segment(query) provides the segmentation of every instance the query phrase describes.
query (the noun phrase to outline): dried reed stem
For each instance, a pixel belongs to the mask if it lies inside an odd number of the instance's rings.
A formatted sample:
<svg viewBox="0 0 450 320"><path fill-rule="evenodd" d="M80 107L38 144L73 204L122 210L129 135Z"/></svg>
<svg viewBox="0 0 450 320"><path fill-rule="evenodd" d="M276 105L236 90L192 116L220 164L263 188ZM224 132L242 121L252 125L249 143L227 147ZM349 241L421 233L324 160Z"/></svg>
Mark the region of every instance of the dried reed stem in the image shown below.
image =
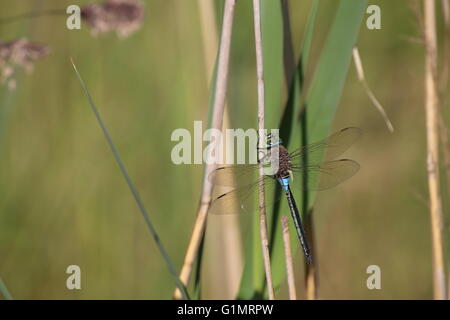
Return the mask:
<svg viewBox="0 0 450 320"><path fill-rule="evenodd" d="M289 295L290 300L297 300L296 293L294 273L293 261L291 252L292 252L291 248L289 231L288 218L287 216L283 215L281 219L283 235L283 241L285 253L285 258L287 278L288 283Z"/></svg>
<svg viewBox="0 0 450 320"><path fill-rule="evenodd" d="M426 120L427 142L427 167L430 202L430 216L431 220L433 267L434 295L434 299L446 299L446 288L443 249L442 224L442 208L440 196L439 171L439 121L438 98L437 73L437 46L436 33L435 4L435 0L423 0L424 8L424 32L425 54L425 106Z"/></svg>
<svg viewBox="0 0 450 320"><path fill-rule="evenodd" d="M235 0L226 0L225 4L224 13L217 68L217 76L214 103L213 107L212 128L221 130L226 97L230 49L235 5ZM207 164L205 167L202 193L196 220L185 256L184 263L180 274L180 278L184 285L187 286L204 232L206 227L207 215L211 200L213 185L207 178L214 169L214 164ZM175 300L180 298L180 291L176 290L174 296Z"/></svg>
<svg viewBox="0 0 450 320"><path fill-rule="evenodd" d="M440 81L441 101L448 101L448 90L447 88L448 84L449 62L449 55L450 21L450 6L448 0L442 0L441 2L444 20L445 29L444 32L443 54L444 58L443 60L443 64ZM446 174L447 186L450 187L450 146L448 138L448 130L445 124L442 112L440 114L440 131L441 141L444 151L444 157ZM447 280L448 284L447 289L447 299L450 299L450 266L447 275L448 279Z"/></svg>
<svg viewBox="0 0 450 320"><path fill-rule="evenodd" d="M207 294L222 299L234 299L238 291L242 274L243 258L239 215L224 215L215 217L214 223L209 222L208 229L210 234L214 235L212 241L206 238L209 243L208 248L203 254L209 257L207 261L208 277L207 281L213 289ZM207 82L213 74L218 45L218 36L215 13L215 2L208 0L197 0L200 16L204 60ZM229 113L227 103L225 103L223 122L223 129L225 130L230 127Z"/></svg>
<svg viewBox="0 0 450 320"><path fill-rule="evenodd" d="M254 23L255 35L256 58L257 76L258 100L258 118L259 140L259 148L264 148L264 109L265 111L264 99L265 95L264 90L264 75L263 64L262 41L261 27L260 4L260 0L253 0ZM269 246L267 226L267 221L265 203L265 198L264 181L262 178L259 187L260 236L265 270L268 292L269 299L272 300L275 298L272 280L269 250ZM259 173L260 177L264 177L264 168L262 162L260 164Z"/></svg>

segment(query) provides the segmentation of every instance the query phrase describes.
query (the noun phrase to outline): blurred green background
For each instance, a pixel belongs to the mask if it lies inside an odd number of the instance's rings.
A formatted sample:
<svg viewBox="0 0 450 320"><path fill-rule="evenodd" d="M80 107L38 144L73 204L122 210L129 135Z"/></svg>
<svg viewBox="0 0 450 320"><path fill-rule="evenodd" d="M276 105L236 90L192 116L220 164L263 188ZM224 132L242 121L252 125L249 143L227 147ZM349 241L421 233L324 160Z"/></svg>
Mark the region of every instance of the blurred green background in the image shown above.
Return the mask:
<svg viewBox="0 0 450 320"><path fill-rule="evenodd" d="M3 86L0 93L0 276L16 299L171 299L174 283L152 239L91 111L71 66L69 56L74 59L142 197L163 243L180 270L194 221L201 188L202 165L174 165L171 161L171 132L178 127L193 130L193 120L207 121L210 76L206 68L198 1L145 1L146 15L142 28L128 38L120 39L114 34L93 37L85 24L81 30L69 31L65 26L65 16L44 17L0 25L0 39L7 40L23 37L51 46L51 54L35 64L33 73L19 75L16 91L9 91ZM349 126L361 127L365 134L346 155L362 164L356 176L334 189L317 194L315 222L320 278L319 297L329 299L427 299L432 297L431 246L426 173L423 95L423 46L410 39L420 37L420 28L408 0L368 2L382 7L382 30L367 30L364 18L357 41L368 83L383 105L395 128L391 134L358 80L352 62L333 126L335 130ZM256 79L251 0L237 2L231 54L228 105L232 128L256 127ZM241 260L224 250L206 250L203 283L203 298L224 298L220 276L225 264L214 265L213 260L232 262ZM312 43L311 69L316 63L336 9L336 1L326 0L321 2ZM75 3L83 6L90 1L0 1L1 18L36 10L63 8ZM311 1L289 1L294 51L298 56ZM82 290L66 289L66 267L72 264L80 265L82 274ZM373 264L381 266L382 290L368 290L366 268ZM215 231L224 217L211 217L207 239L213 239ZM304 296L302 274L298 271L298 295ZM221 20L222 1L216 1L218 26ZM442 8L438 5L439 30L443 29ZM283 83L280 106L284 105L287 89ZM276 294L280 297L287 297L284 284ZM295 256L298 261L302 254L297 250Z"/></svg>

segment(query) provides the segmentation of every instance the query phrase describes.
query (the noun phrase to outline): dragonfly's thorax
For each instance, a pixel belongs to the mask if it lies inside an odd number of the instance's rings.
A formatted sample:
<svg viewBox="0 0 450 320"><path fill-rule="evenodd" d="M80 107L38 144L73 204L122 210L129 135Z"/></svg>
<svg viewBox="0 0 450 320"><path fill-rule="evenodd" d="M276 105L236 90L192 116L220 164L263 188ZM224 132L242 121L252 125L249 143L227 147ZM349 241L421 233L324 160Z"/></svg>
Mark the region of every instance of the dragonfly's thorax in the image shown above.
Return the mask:
<svg viewBox="0 0 450 320"><path fill-rule="evenodd" d="M279 146L278 157L278 164L279 168L277 174L276 172L275 178L279 179L280 178L284 178L290 176L290 171L292 166L291 159L289 153L285 147L281 145Z"/></svg>

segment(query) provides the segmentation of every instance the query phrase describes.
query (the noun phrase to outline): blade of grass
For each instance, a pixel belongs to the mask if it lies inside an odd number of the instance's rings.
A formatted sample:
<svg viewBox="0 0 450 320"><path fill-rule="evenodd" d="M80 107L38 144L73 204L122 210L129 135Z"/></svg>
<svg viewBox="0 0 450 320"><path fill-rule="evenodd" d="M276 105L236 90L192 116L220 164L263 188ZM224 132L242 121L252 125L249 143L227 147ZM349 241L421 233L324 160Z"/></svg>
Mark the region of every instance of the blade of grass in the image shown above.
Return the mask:
<svg viewBox="0 0 450 320"><path fill-rule="evenodd" d="M292 81L294 75L295 69L295 61L291 30L290 16L289 7L289 0L282 0L281 3L282 9L283 31L283 53L284 73L287 86L289 87Z"/></svg>
<svg viewBox="0 0 450 320"><path fill-rule="evenodd" d="M1 277L0 279L0 292L4 297L7 300L13 300L13 298L8 289L6 285L2 279Z"/></svg>
<svg viewBox="0 0 450 320"><path fill-rule="evenodd" d="M315 72L313 80L304 106L308 109L307 125L310 142L322 138L326 136L330 133L332 121L343 89L346 77L352 57L352 50L356 42L362 18L367 4L366 0L361 1L341 0L332 26Z"/></svg>
<svg viewBox="0 0 450 320"><path fill-rule="evenodd" d="M147 226L149 231L166 263L169 271L174 280L176 285L181 292L184 299L189 299L188 292L178 276L176 269L173 263L164 247L156 230L152 223L141 198L134 184L131 179L121 158L98 111L88 90L73 60L71 58L71 62L82 88L84 94L88 101L88 103L93 112L104 135L119 167L138 206Z"/></svg>
<svg viewBox="0 0 450 320"><path fill-rule="evenodd" d="M283 18L282 14L281 1L265 0L260 0L261 14L262 47L264 75L265 95L264 99L265 107L265 124L266 128L277 128L281 117L282 110L280 106L281 98L281 94L283 87Z"/></svg>

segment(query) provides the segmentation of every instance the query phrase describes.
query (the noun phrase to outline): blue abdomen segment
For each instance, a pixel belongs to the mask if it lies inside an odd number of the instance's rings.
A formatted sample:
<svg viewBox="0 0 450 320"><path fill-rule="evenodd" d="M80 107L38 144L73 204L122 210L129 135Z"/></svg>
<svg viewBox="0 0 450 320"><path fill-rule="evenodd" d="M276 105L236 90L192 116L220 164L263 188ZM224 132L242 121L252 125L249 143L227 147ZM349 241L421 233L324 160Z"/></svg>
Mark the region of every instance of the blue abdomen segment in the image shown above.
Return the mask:
<svg viewBox="0 0 450 320"><path fill-rule="evenodd" d="M288 189L290 181L290 177L285 177L283 178L279 178L278 180L280 184L285 191L288 191Z"/></svg>

